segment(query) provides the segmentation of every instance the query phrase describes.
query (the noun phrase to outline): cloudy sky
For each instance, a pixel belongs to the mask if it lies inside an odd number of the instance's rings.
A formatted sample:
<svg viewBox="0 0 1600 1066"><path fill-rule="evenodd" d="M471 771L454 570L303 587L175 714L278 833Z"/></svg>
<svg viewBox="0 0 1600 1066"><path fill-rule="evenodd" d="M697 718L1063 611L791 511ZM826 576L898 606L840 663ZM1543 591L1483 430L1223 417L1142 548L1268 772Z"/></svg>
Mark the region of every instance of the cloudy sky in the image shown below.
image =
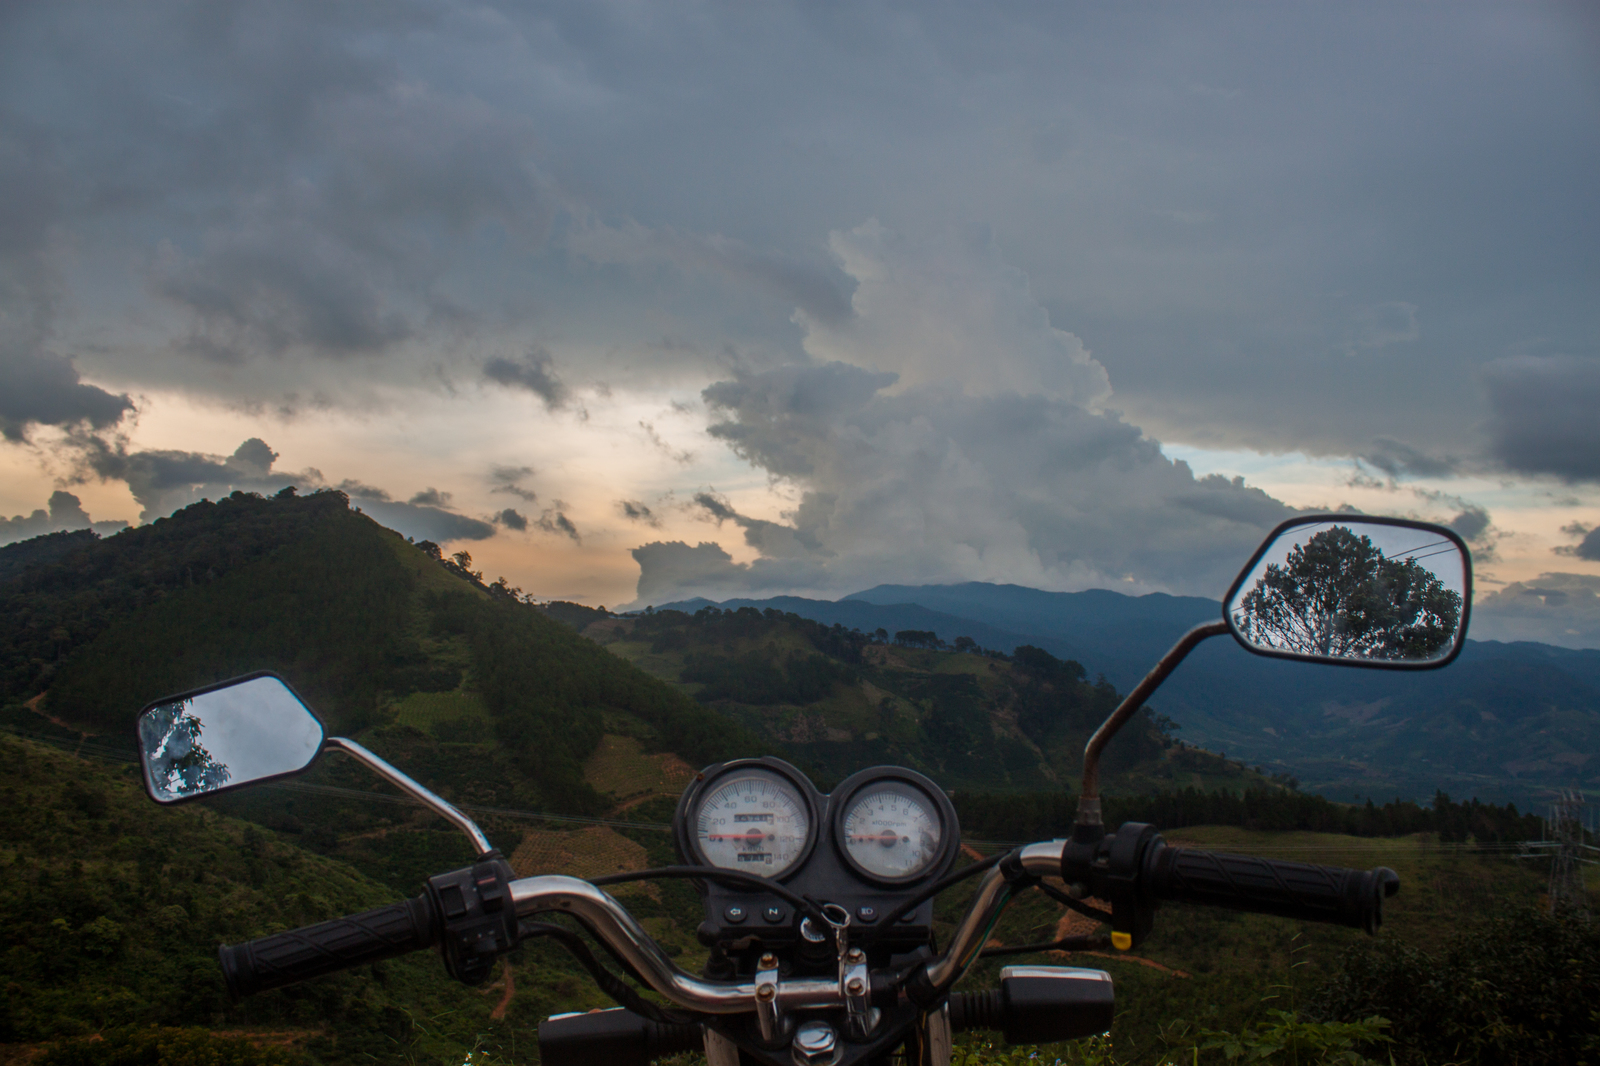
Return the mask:
<svg viewBox="0 0 1600 1066"><path fill-rule="evenodd" d="M1600 18L1579 4L997 4L768 3L168 2L7 4L0 21L0 541L93 522L104 533L234 489L339 487L387 525L471 551L479 567L537 595L619 607L693 595L840 594L876 584L977 580L1218 595L1261 534L1297 509L1348 507L1449 521L1474 544L1481 588L1474 635L1600 647Z"/></svg>

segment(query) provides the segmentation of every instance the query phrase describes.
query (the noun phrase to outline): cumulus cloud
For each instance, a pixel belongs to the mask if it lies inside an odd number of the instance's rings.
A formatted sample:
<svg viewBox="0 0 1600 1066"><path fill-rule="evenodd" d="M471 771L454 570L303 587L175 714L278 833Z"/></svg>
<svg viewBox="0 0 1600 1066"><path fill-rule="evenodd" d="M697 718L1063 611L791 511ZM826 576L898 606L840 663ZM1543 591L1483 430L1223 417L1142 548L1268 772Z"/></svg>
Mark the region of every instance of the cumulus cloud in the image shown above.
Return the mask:
<svg viewBox="0 0 1600 1066"><path fill-rule="evenodd" d="M839 320L818 318L800 309L795 318L807 329L806 351L821 362L836 361L896 374L902 388L928 384L959 387L973 395L1014 391L1033 392L1092 408L1110 397L1109 376L1075 335L1056 328L1032 292L1027 276L1005 261L989 232L949 233L921 242L908 241L873 220L848 231L835 231L828 242L842 269L856 281L851 317Z"/></svg>
<svg viewBox="0 0 1600 1066"><path fill-rule="evenodd" d="M8 519L0 516L0 544L7 544L54 532L90 528L101 535L109 535L128 527L129 523L119 520L93 521L83 508L79 496L59 489L48 500L48 511L39 508L26 516L18 515Z"/></svg>
<svg viewBox="0 0 1600 1066"><path fill-rule="evenodd" d="M1508 468L1522 473L1552 475L1571 481L1600 479L1600 378L1600 357L1546 356L1519 356L1493 361L1483 368L1481 377L1491 409L1490 434L1493 455Z"/></svg>
<svg viewBox="0 0 1600 1066"><path fill-rule="evenodd" d="M1571 647L1600 647L1600 576L1553 572L1541 574L1537 580L1512 583L1482 598L1473 608L1470 636L1476 639L1510 641L1529 640Z"/></svg>
<svg viewBox="0 0 1600 1066"><path fill-rule="evenodd" d="M542 400L547 410L555 410L565 405L569 395L568 389L556 375L551 354L541 346L534 346L521 360L492 359L484 365L483 374L487 380L509 388L520 388L532 393Z"/></svg>
<svg viewBox="0 0 1600 1066"><path fill-rule="evenodd" d="M1238 478L1201 477L1163 455L1158 444L1101 406L1109 395L1105 371L1031 300L1026 276L1006 265L986 239L908 245L873 223L834 238L846 270L858 280L854 317L846 324L805 323L812 362L738 373L705 389L702 397L717 419L708 431L757 468L797 488L800 502L779 521L743 513L714 491L698 492L692 502L710 521L735 524L759 555L750 565L735 564L715 545L659 542L638 548L641 601L715 592L785 590L827 592L883 582L1010 581L1050 588L1114 587L1134 591L1162 589L1218 595L1264 532L1294 511ZM850 361L821 358L849 351Z"/></svg>

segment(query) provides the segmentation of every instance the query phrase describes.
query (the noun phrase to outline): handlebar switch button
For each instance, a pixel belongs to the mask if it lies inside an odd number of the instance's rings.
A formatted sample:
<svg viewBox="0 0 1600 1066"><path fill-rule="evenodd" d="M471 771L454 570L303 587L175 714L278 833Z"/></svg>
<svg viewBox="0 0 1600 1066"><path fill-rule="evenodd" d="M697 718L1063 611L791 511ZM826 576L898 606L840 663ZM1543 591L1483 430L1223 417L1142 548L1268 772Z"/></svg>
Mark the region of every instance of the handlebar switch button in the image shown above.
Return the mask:
<svg viewBox="0 0 1600 1066"><path fill-rule="evenodd" d="M859 920L865 923L875 922L878 916L875 907L864 905L857 909L856 915Z"/></svg>
<svg viewBox="0 0 1600 1066"><path fill-rule="evenodd" d="M785 919L786 915L783 909L774 905L765 909L763 913L763 917L766 922L770 924L779 924Z"/></svg>
<svg viewBox="0 0 1600 1066"><path fill-rule="evenodd" d="M747 915L743 907L737 905L733 905L726 908L724 912L724 917L729 923L738 924L744 922Z"/></svg>

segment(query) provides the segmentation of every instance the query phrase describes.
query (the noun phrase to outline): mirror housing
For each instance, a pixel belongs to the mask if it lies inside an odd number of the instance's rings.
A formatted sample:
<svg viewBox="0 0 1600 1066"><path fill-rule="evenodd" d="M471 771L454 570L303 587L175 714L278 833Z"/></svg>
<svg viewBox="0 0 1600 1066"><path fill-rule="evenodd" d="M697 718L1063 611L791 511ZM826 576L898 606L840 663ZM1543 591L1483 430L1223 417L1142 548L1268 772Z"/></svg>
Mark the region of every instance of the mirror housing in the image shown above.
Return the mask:
<svg viewBox="0 0 1600 1066"><path fill-rule="evenodd" d="M1224 599L1223 616L1230 632L1250 652L1274 657L1382 669L1435 669L1450 664L1463 648L1471 606L1470 552L1460 536L1444 526L1412 520L1350 514L1293 518L1277 527L1243 569Z"/></svg>
<svg viewBox="0 0 1600 1066"><path fill-rule="evenodd" d="M324 747L324 725L286 682L265 670L163 699L146 707L138 717L138 745L148 794L158 803L173 804L299 773L309 767Z"/></svg>

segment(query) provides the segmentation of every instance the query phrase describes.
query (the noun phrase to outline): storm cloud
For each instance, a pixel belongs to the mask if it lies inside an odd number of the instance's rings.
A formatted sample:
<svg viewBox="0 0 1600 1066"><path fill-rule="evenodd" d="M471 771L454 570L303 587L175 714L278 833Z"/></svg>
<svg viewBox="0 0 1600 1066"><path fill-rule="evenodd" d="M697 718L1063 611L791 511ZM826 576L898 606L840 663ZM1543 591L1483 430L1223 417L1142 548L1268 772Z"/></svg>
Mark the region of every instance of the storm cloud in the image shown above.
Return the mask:
<svg viewBox="0 0 1600 1066"><path fill-rule="evenodd" d="M1600 479L1600 357L1518 357L1494 361L1483 368L1482 378L1492 412L1490 430L1493 455L1512 470L1530 474L1551 475L1572 481Z"/></svg>

